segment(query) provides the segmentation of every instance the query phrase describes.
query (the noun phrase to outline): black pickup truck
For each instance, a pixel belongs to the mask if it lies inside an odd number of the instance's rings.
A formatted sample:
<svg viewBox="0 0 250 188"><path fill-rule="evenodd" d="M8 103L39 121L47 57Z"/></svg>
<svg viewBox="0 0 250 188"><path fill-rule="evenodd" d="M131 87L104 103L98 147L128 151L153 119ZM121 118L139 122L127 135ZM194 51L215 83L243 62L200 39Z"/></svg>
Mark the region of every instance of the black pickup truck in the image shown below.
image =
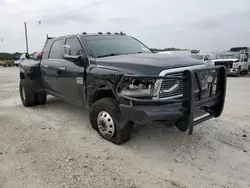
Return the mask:
<svg viewBox="0 0 250 188"><path fill-rule="evenodd" d="M208 67L202 62L188 56L152 53L149 48L133 37L127 36L122 32L113 34L109 33L88 34L84 33L80 34L47 39L46 43L42 52L42 56L41 60L36 60L28 59L22 62L20 66L20 95L23 105L26 107L45 104L47 99L47 94L54 96L71 103L89 108L91 126L104 138L116 144L121 144L131 139L132 128L134 123L143 123L155 121L159 121L164 123L171 122L181 131L189 131L190 135L193 130L193 126L214 117L220 116L223 110L226 91L226 72L224 66Z"/></svg>

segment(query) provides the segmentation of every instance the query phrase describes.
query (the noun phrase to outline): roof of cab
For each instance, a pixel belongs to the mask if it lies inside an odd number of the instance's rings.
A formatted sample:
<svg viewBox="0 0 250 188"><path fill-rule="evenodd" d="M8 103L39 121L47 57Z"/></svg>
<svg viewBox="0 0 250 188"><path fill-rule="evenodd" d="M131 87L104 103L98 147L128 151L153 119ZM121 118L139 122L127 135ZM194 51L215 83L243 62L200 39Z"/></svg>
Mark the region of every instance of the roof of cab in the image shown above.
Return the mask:
<svg viewBox="0 0 250 188"><path fill-rule="evenodd" d="M126 36L126 34L122 32L117 33L119 32L111 33L112 32L101 33L103 32L94 33L90 33L84 32L80 34L75 34L67 35L56 37L48 37L47 35L47 40L54 39L58 39L67 37L80 36Z"/></svg>

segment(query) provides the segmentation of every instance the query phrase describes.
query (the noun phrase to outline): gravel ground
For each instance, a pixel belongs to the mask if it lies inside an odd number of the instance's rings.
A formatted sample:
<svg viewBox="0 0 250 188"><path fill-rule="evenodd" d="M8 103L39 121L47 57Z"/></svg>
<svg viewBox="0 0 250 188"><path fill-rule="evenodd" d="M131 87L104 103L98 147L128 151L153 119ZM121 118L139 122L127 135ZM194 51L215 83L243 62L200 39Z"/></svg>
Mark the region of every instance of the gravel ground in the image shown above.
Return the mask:
<svg viewBox="0 0 250 188"><path fill-rule="evenodd" d="M195 127L193 135L189 136L185 133L179 132L176 128L157 125L140 126L132 133L132 140L122 146L117 146L102 139L91 127L89 123L88 112L84 109L76 107L54 98L50 96L47 105L30 108L24 108L21 104L18 89L18 68L0 68L0 188L40 188L51 187L56 188L111 187L145 188L163 187L176 188L208 188L212 187L219 188L245 188L250 187L250 104L250 78L244 77L238 78L228 77L228 90L224 114L219 119L212 119Z"/></svg>

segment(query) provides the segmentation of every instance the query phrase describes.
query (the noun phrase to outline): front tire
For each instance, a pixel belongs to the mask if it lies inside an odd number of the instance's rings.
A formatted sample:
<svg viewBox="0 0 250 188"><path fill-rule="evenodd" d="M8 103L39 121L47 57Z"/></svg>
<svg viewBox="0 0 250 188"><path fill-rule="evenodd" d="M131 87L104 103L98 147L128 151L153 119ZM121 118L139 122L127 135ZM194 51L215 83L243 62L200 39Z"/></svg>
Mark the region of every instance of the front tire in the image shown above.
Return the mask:
<svg viewBox="0 0 250 188"><path fill-rule="evenodd" d="M19 89L20 95L22 103L25 107L30 107L35 105L36 95L31 88L26 79L22 79L20 80Z"/></svg>
<svg viewBox="0 0 250 188"><path fill-rule="evenodd" d="M241 72L241 68L240 66L236 74L236 77L240 77Z"/></svg>
<svg viewBox="0 0 250 188"><path fill-rule="evenodd" d="M245 72L245 73L247 76L249 72L248 68Z"/></svg>
<svg viewBox="0 0 250 188"><path fill-rule="evenodd" d="M90 121L92 126L99 134L101 136L105 139L115 144L119 145L126 142L131 139L132 126L132 122L126 122L124 126L119 125L121 118L121 114L119 106L117 101L113 98L104 98L95 102L92 106L90 112Z"/></svg>
<svg viewBox="0 0 250 188"><path fill-rule="evenodd" d="M44 93L39 94L41 93L37 94L36 95L35 103L38 105L42 105L46 103L47 99L47 95L48 94Z"/></svg>

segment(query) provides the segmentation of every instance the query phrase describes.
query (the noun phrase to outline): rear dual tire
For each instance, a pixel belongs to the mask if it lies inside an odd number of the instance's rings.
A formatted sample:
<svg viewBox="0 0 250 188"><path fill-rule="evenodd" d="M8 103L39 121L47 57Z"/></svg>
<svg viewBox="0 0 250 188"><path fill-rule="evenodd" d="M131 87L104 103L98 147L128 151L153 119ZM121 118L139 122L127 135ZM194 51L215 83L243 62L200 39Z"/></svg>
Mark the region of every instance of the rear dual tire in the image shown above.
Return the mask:
<svg viewBox="0 0 250 188"><path fill-rule="evenodd" d="M21 79L20 81L19 88L20 96L22 103L25 107L31 107L37 105L41 105L45 104L47 99L47 95L45 93L39 94L34 92L30 86L27 80L25 79Z"/></svg>

